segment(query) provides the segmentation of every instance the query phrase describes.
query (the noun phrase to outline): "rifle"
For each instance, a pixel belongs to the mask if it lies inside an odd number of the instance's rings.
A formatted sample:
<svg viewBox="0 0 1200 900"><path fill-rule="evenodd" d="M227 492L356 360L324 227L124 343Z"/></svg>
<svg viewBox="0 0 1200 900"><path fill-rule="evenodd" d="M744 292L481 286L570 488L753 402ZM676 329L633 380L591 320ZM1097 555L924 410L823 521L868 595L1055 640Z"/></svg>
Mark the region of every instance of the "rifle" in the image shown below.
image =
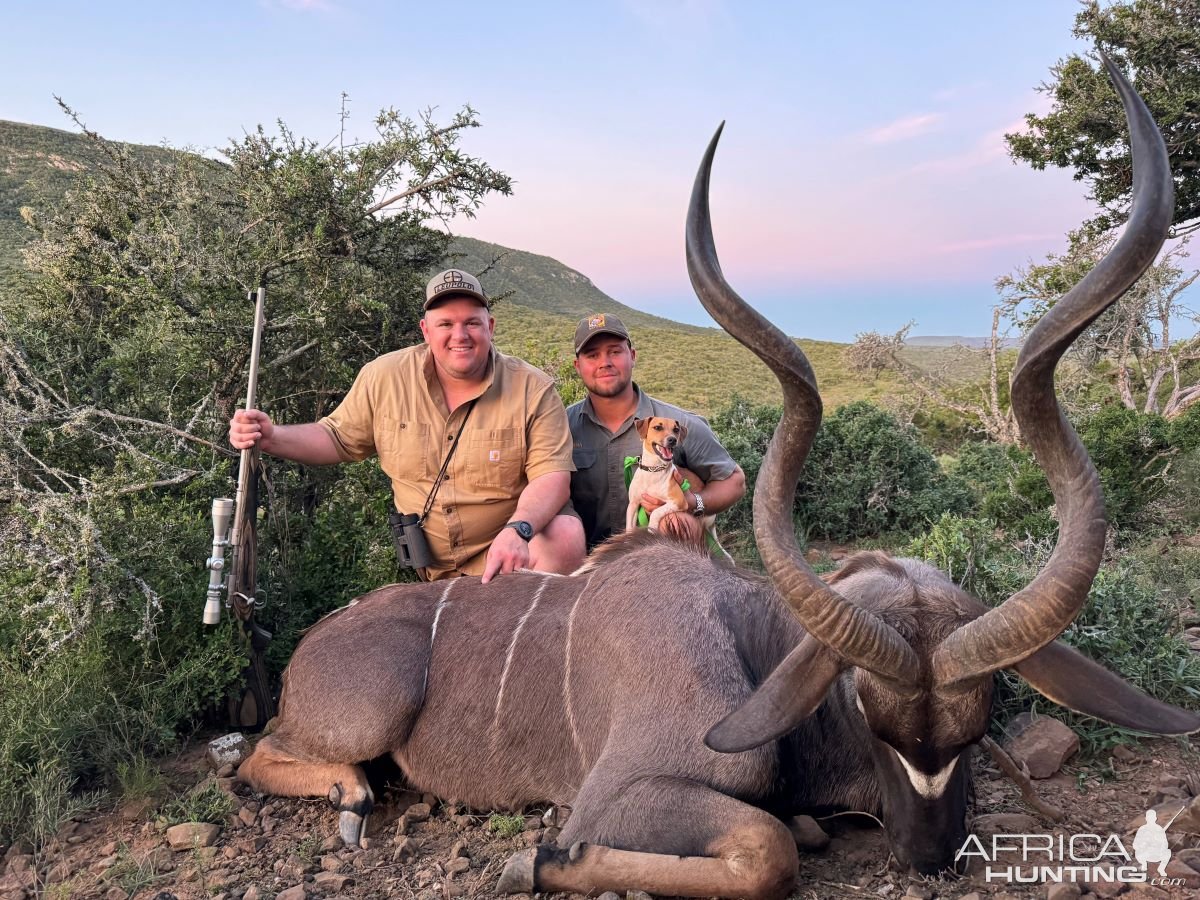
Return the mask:
<svg viewBox="0 0 1200 900"><path fill-rule="evenodd" d="M213 533L212 555L207 562L209 581L203 619L205 625L216 625L220 620L220 597L223 587L226 592L225 604L241 624L250 644L249 662L243 673L245 687L240 697L229 700L231 725L258 731L277 713L270 687L264 654L272 636L255 620L254 613L261 605L256 599L256 530L261 453L257 446L241 451L235 499L215 498L212 507ZM247 294L255 308L246 408L255 409L261 338L263 329L266 291L265 284Z"/></svg>

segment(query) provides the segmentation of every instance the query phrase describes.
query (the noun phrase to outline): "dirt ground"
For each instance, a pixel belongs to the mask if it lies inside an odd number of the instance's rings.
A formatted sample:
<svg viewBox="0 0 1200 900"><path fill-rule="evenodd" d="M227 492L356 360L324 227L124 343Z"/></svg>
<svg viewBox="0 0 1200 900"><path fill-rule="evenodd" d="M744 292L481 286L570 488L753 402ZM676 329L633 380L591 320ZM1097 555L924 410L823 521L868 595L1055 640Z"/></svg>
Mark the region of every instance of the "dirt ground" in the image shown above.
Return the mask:
<svg viewBox="0 0 1200 900"><path fill-rule="evenodd" d="M231 794L233 808L211 846L172 851L151 802L81 816L69 823L35 858L19 845L8 849L0 883L0 900L29 900L34 897L169 900L300 900L305 897L408 898L431 900L491 895L507 857L526 846L555 839L556 831L543 825L542 810L529 810L521 832L502 838L488 829L488 816L444 805L393 786L388 789L372 815L365 849L345 849L338 838L336 814L327 803L256 796L246 787L211 773L205 760L205 739L163 763L174 794L208 782ZM1200 755L1179 741L1155 740L1084 767L1071 768L1036 784L1043 800L1061 808L1067 816L1059 826L1039 819L1033 832L1117 834L1128 848L1146 809L1166 799L1191 797L1200 785ZM820 822L833 839L822 852L802 852L796 898L964 898L1047 897L1048 885L1022 886L986 881L982 872L956 880L918 881L891 869L883 833L866 817L843 815ZM1000 774L988 756L975 754L975 816L1000 813L1030 814L1014 784ZM1187 883L1170 886L1097 884L1098 896L1200 897L1200 876L1186 866L1168 870ZM1200 836L1174 827L1169 832L1176 867L1181 860L1200 861ZM418 803L433 801L427 819Z"/></svg>

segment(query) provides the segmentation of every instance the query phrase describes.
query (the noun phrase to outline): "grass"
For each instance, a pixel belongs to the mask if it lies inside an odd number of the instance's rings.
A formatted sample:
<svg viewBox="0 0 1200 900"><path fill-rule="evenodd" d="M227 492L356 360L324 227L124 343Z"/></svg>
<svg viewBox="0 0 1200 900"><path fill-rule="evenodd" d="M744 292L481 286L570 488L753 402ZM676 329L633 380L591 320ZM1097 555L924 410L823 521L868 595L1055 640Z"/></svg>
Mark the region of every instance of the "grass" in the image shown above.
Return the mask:
<svg viewBox="0 0 1200 900"><path fill-rule="evenodd" d="M489 816L487 823L488 830L500 837L513 837L521 833L524 827L524 817L516 814L508 814L494 813Z"/></svg>
<svg viewBox="0 0 1200 900"><path fill-rule="evenodd" d="M170 801L159 810L159 820L167 827L185 823L202 822L223 825L227 817L234 811L235 801L217 785L210 782L202 784Z"/></svg>

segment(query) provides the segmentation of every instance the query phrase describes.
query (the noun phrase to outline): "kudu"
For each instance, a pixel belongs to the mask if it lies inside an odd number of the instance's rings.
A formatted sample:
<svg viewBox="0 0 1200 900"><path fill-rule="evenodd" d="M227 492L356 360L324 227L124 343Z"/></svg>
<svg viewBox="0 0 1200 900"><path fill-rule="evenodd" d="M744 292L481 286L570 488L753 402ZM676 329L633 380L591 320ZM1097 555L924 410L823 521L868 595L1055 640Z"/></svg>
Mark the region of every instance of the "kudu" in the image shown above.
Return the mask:
<svg viewBox="0 0 1200 900"><path fill-rule="evenodd" d="M341 812L341 835L351 845L361 837L373 799L359 762L390 754L413 787L481 809L518 808L540 802L567 803L574 809L556 845L525 849L508 860L499 891L594 891L634 889L669 895L775 898L787 895L797 878L798 851L778 815L822 807L846 807L880 814L897 861L923 873L947 868L963 838L969 773L963 751L986 733L994 672L1012 667L1040 692L1066 706L1143 732L1184 733L1200 729L1200 716L1154 701L1055 639L1079 612L1101 559L1106 527L1097 475L1058 406L1052 386L1056 361L1083 329L1124 292L1153 259L1171 222L1172 193L1164 146L1144 105L1110 64L1129 118L1136 169L1133 206L1127 231L1112 253L1046 315L1024 345L1013 380L1012 399L1019 421L1051 483L1061 522L1060 540L1048 564L1029 586L990 611L923 562L862 553L825 583L809 570L795 543L790 515L795 484L819 421L821 404L809 365L798 346L746 305L726 284L717 263L708 212L708 185L716 135L698 172L687 223L687 258L694 287L712 317L771 366L785 389L785 410L755 486L754 529L770 582L726 567L668 539L644 534L618 537L572 577L517 572L484 587L474 579L381 588L317 624L298 647L287 670L277 726L241 767L240 777L264 793L328 797Z"/></svg>

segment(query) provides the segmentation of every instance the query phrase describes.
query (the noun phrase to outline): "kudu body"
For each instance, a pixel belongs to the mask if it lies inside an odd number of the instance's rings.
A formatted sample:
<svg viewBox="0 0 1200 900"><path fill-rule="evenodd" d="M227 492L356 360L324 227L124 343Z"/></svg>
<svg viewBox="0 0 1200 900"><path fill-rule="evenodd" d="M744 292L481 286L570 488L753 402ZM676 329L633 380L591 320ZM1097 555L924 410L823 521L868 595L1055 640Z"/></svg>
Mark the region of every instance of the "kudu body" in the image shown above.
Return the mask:
<svg viewBox="0 0 1200 900"><path fill-rule="evenodd" d="M797 850L777 815L825 806L879 813L898 861L923 873L947 868L963 839L969 774L963 751L986 733L994 672L1012 667L1046 696L1077 710L1146 732L1183 733L1200 729L1200 717L1152 700L1055 639L1081 609L1103 550L1105 523L1096 474L1052 395L1057 359L1084 328L1120 296L1153 259L1170 223L1171 183L1163 143L1139 98L1110 66L1131 121L1136 196L1127 232L1111 255L1049 313L1027 341L1012 382L1013 406L1055 493L1061 522L1059 546L1033 584L991 611L925 563L860 553L825 583L812 574L795 545L790 515L795 484L820 419L820 401L808 363L796 345L753 311L724 283L713 247L707 197L715 137L698 175L687 222L688 264L696 292L714 318L771 366L784 388L784 414L755 486L755 532L770 581L734 571L656 535L623 536L599 550L580 573L567 577L518 572L481 587L476 579L381 588L316 625L297 648L286 674L278 725L240 769L240 777L264 793L328 797L341 812L341 834L351 844L360 838L372 798L359 762L390 753L414 787L485 810L556 801L574 808L558 844L521 851L509 861L498 889L590 892L635 888L661 894L766 898L785 897L798 874Z"/></svg>

